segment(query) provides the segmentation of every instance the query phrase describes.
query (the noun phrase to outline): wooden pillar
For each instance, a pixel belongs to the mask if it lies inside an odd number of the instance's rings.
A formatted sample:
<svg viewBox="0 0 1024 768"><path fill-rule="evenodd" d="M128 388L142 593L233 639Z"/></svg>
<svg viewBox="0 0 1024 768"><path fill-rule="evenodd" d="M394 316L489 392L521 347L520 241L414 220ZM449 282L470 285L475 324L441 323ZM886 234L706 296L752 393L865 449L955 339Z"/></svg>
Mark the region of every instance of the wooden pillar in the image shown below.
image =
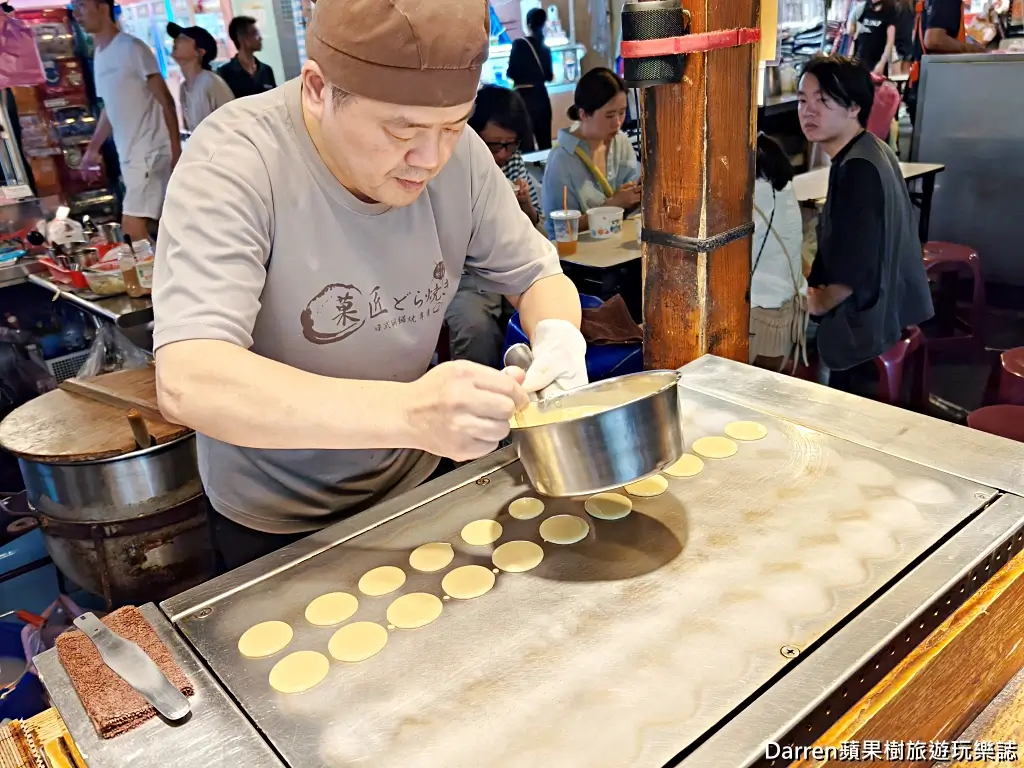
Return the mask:
<svg viewBox="0 0 1024 768"><path fill-rule="evenodd" d="M752 236L751 228L756 110L756 45L749 44L688 55L682 83L643 89L641 103L644 250L644 351L646 368L675 368L709 353L747 363L749 307L748 292ZM691 34L758 27L758 0L684 0L683 7L691 13Z"/></svg>

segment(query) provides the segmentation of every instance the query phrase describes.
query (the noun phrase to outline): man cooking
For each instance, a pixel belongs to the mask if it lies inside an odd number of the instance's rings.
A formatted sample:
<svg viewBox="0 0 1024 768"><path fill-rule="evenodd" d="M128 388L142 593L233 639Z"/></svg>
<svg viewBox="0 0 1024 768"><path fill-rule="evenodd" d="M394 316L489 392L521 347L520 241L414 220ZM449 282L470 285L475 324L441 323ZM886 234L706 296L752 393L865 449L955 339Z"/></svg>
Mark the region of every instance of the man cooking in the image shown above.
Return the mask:
<svg viewBox="0 0 1024 768"><path fill-rule="evenodd" d="M307 34L308 59L299 77L270 92L226 104L203 122L188 143L168 189L154 276L155 345L160 406L169 420L195 428L201 474L215 514L214 527L223 568L232 568L419 484L432 474L441 455L460 462L490 453L509 432L509 418L527 402L527 393L554 383L566 389L586 384L585 342L578 329L581 313L577 291L561 271L554 248L520 211L514 192L481 139L466 127L488 46L489 18L487 0L391 0L320 0ZM518 309L536 358L527 375L513 368L504 372L460 360L429 368L447 305L455 294L464 265L484 290L503 293Z"/></svg>

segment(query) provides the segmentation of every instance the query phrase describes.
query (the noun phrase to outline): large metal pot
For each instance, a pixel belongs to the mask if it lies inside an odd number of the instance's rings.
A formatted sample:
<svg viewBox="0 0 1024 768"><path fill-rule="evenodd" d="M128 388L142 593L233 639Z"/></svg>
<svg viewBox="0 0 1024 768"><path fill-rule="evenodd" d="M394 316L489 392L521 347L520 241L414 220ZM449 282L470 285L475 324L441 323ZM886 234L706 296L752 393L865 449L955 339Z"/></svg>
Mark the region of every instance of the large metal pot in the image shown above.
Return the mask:
<svg viewBox="0 0 1024 768"><path fill-rule="evenodd" d="M19 458L30 507L38 517L48 552L60 571L86 590L103 596L109 605L161 600L213 577L213 553L206 505L197 465L194 433L189 433L164 444L110 458L90 461L47 463Z"/></svg>
<svg viewBox="0 0 1024 768"><path fill-rule="evenodd" d="M512 425L511 434L522 464L532 484L540 493L552 497L580 496L614 489L652 474L676 462L685 451L678 403L678 385L680 374L676 371L648 371L614 378L539 400L535 406L541 414L551 414L561 409L600 409L594 414L532 426Z"/></svg>

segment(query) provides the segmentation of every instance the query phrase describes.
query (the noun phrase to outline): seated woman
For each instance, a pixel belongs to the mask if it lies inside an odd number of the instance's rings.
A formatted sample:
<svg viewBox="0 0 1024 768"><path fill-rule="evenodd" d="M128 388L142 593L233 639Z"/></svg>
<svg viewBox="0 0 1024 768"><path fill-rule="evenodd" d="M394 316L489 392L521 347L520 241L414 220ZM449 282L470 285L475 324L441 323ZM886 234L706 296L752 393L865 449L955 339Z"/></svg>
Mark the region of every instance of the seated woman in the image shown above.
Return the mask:
<svg viewBox="0 0 1024 768"><path fill-rule="evenodd" d="M468 124L486 143L495 161L510 181L523 212L536 225L539 221L540 202L534 183L527 170L520 151L521 143L531 141L532 131L525 103L516 91L494 86L485 86L478 91L473 114ZM445 314L445 321L449 329L452 360L466 360L493 367L500 367L504 340L504 331L513 310L501 294L480 291L469 272L464 272L457 291Z"/></svg>
<svg viewBox="0 0 1024 768"><path fill-rule="evenodd" d="M806 301L807 283L802 268L802 216L792 183L794 170L783 149L774 140L760 133L757 137L753 249L750 285L750 362L761 367L782 370L792 357L794 370L798 362L806 362L806 331L808 320Z"/></svg>
<svg viewBox="0 0 1024 768"><path fill-rule="evenodd" d="M578 210L584 215L580 223L581 231L589 227L586 214L589 209L604 206L617 206L629 211L639 206L641 198L640 170L636 155L628 138L621 130L626 114L627 104L625 83L614 72L605 68L594 68L582 76L575 89L574 104L568 111L569 118L577 122L569 129L558 133L558 146L550 152L545 170L542 187L542 200L548 237L554 237L550 216L551 211L562 209L566 203L569 210Z"/></svg>

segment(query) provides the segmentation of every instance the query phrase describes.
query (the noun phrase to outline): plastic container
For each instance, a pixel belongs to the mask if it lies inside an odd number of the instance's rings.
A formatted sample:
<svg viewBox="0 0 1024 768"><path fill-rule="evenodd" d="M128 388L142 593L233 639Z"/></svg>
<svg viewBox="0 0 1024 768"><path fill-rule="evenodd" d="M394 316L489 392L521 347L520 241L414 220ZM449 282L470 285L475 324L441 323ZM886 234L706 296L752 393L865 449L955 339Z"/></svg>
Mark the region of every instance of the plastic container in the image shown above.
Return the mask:
<svg viewBox="0 0 1024 768"><path fill-rule="evenodd" d="M87 281L88 288L96 294L102 296L122 294L126 292L125 282L118 262L107 262L98 264L94 267L84 271L83 273Z"/></svg>
<svg viewBox="0 0 1024 768"><path fill-rule="evenodd" d="M554 210L550 214L555 236L556 246L559 256L565 256L574 255L577 251L577 244L579 232L579 222L582 215L579 210Z"/></svg>
<svg viewBox="0 0 1024 768"><path fill-rule="evenodd" d="M613 206L592 208L588 212L588 220L591 236L600 239L609 238L621 232L624 214L624 208Z"/></svg>
<svg viewBox="0 0 1024 768"><path fill-rule="evenodd" d="M147 293L151 293L153 280L154 255L151 244L147 241L133 242L133 247L136 270L140 287Z"/></svg>
<svg viewBox="0 0 1024 768"><path fill-rule="evenodd" d="M54 281L73 286L77 288L84 289L89 288L88 283L84 272L64 269L48 258L39 258L39 262L46 267Z"/></svg>
<svg viewBox="0 0 1024 768"><path fill-rule="evenodd" d="M37 676L27 671L12 689L0 700L0 718L27 719L41 712L46 708L42 686ZM10 661L12 675L26 664L21 639L21 625L13 622L0 621L0 657ZM5 684L15 683L15 680L3 680ZM10 677L0 669L0 676Z"/></svg>
<svg viewBox="0 0 1024 768"><path fill-rule="evenodd" d="M145 295L149 292L142 287L139 282L135 259L133 252L127 251L121 255L119 262L119 267L124 289L130 297L137 298Z"/></svg>

